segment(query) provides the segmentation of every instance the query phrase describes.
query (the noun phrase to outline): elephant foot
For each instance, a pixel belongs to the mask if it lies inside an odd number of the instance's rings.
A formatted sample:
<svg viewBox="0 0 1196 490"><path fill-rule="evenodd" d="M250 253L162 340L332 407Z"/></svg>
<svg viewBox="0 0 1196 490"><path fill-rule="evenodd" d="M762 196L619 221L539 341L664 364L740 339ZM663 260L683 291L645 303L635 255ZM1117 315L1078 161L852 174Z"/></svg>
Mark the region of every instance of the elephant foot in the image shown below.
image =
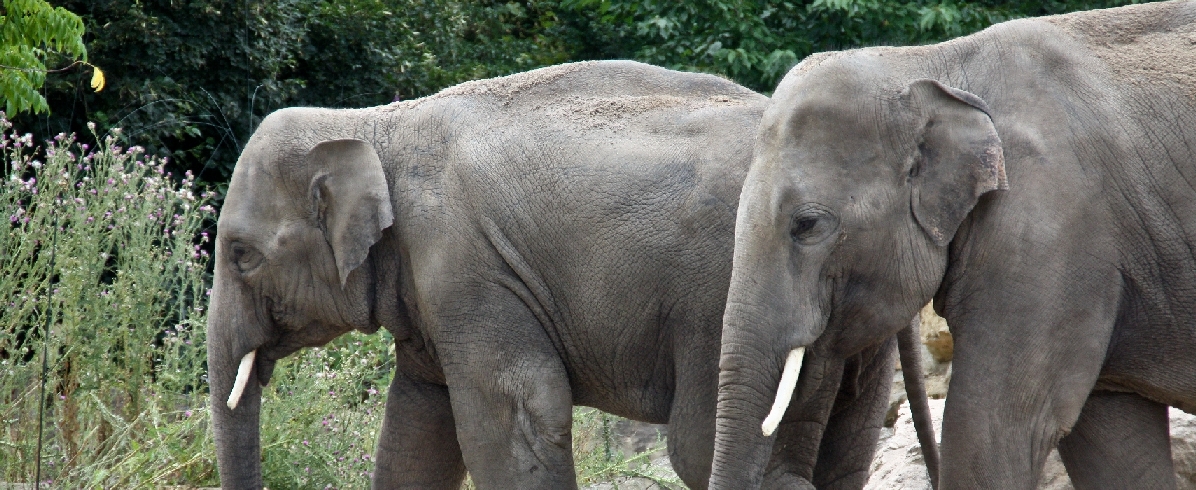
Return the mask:
<svg viewBox="0 0 1196 490"><path fill-rule="evenodd" d="M761 486L762 490L816 490L815 486L807 480L791 473L783 473L776 475L766 475L763 485Z"/></svg>

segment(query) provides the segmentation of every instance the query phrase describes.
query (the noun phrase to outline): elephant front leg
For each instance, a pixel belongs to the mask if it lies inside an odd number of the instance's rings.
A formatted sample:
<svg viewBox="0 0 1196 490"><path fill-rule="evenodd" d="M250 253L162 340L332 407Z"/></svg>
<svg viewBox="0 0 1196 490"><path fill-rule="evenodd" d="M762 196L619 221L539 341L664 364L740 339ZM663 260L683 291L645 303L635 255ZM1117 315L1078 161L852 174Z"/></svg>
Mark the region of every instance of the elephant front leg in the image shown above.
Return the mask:
<svg viewBox="0 0 1196 490"><path fill-rule="evenodd" d="M437 343L452 403L457 435L473 483L480 489L577 488L571 446L572 410L572 392L564 365L544 328L520 301L499 291L495 299L475 301L482 311L466 309L457 323L441 332L442 339Z"/></svg>
<svg viewBox="0 0 1196 490"><path fill-rule="evenodd" d="M467 382L452 386L451 391L458 436L474 484L481 489L536 488L577 488L571 449L571 394L561 364L533 358L517 360L501 368L488 363L479 363L480 372L491 374L494 379L477 382Z"/></svg>
<svg viewBox="0 0 1196 490"><path fill-rule="evenodd" d="M845 366L835 405L822 438L814 473L813 484L820 489L861 489L867 481L886 412L893 383L896 342L895 337L874 348L870 348L848 360ZM920 369L917 365L906 369Z"/></svg>
<svg viewBox="0 0 1196 490"><path fill-rule="evenodd" d="M828 423L837 401L845 366L843 359L827 354L822 345L815 343L803 364L794 398L787 409L778 428L770 459L764 474L762 489L813 489L818 475L816 466L819 462L821 448L826 442Z"/></svg>
<svg viewBox="0 0 1196 490"><path fill-rule="evenodd" d="M387 396L386 415L377 447L372 485L374 489L458 489L463 482L466 471L458 441L447 387L413 381L402 373L396 373Z"/></svg>
<svg viewBox="0 0 1196 490"><path fill-rule="evenodd" d="M1101 306L1116 305L1116 299L1094 294L1088 312L1029 301L1017 308L992 310L972 304L966 318L947 318L956 337L953 373L943 418L940 484L942 490L971 489L1031 490L1035 488L1049 452L1074 425L1099 374L1113 323L1112 307L1102 311ZM996 306L1011 299L989 294L990 302ZM1010 309L1023 314L1011 316Z"/></svg>
<svg viewBox="0 0 1196 490"><path fill-rule="evenodd" d="M1167 406L1147 399L1133 393L1097 392L1090 395L1072 432L1061 440L1058 449L1073 484L1078 489L1135 488L1166 490L1176 488L1176 477L1171 452Z"/></svg>

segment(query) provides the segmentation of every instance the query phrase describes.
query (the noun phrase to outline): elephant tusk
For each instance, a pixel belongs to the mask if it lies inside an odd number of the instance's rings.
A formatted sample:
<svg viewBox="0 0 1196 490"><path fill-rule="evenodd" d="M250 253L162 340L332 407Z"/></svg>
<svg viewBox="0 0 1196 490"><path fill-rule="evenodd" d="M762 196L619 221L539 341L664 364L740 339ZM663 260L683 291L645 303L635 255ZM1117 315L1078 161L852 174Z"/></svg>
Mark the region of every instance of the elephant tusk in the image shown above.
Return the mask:
<svg viewBox="0 0 1196 490"><path fill-rule="evenodd" d="M804 355L805 347L800 347L791 350L786 360L774 403L769 414L764 420L762 426L763 436L768 437L774 433L787 409L796 386Z"/></svg>
<svg viewBox="0 0 1196 490"><path fill-rule="evenodd" d="M239 365L235 382L227 402L229 409L235 409L244 390L248 384L250 372L253 366L256 354L256 349L246 354L242 359Z"/></svg>

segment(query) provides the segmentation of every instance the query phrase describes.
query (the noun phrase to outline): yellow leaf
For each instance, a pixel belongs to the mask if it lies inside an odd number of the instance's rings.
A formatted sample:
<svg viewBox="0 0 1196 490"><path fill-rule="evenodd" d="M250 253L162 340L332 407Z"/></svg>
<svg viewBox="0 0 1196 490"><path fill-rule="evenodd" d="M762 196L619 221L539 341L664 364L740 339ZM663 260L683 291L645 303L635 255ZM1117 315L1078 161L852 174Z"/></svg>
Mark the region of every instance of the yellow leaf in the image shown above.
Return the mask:
<svg viewBox="0 0 1196 490"><path fill-rule="evenodd" d="M104 74L97 66L91 65L93 69L93 75L90 82L90 86L94 89L95 92L100 92L104 88L106 83Z"/></svg>

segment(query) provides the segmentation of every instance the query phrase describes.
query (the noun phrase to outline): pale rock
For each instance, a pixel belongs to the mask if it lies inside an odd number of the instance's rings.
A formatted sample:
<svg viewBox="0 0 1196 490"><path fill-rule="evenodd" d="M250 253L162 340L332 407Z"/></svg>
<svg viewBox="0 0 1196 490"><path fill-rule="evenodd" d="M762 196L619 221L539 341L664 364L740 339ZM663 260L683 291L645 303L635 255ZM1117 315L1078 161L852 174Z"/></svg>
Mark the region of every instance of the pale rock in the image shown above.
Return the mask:
<svg viewBox="0 0 1196 490"><path fill-rule="evenodd" d="M932 303L928 303L921 311L920 333L922 342L926 347L931 356L931 361L939 363L949 363L953 357L953 338L948 328L947 321L935 313Z"/></svg>
<svg viewBox="0 0 1196 490"><path fill-rule="evenodd" d="M913 425L908 403L903 402L898 411L894 427L883 429L876 454L870 471L871 475L865 487L866 490L922 490L930 488L929 479ZM1177 475L1178 490L1196 490L1196 417L1173 408L1169 411L1173 458ZM1039 490L1069 490L1073 489L1057 451L1052 450L1047 460L1039 486ZM941 436L941 420L945 400L929 400L936 437Z"/></svg>
<svg viewBox="0 0 1196 490"><path fill-rule="evenodd" d="M1170 430L1172 446L1172 457L1177 475L1177 489L1182 490L1196 490L1196 415L1189 414L1175 408L1169 408L1170 420Z"/></svg>

